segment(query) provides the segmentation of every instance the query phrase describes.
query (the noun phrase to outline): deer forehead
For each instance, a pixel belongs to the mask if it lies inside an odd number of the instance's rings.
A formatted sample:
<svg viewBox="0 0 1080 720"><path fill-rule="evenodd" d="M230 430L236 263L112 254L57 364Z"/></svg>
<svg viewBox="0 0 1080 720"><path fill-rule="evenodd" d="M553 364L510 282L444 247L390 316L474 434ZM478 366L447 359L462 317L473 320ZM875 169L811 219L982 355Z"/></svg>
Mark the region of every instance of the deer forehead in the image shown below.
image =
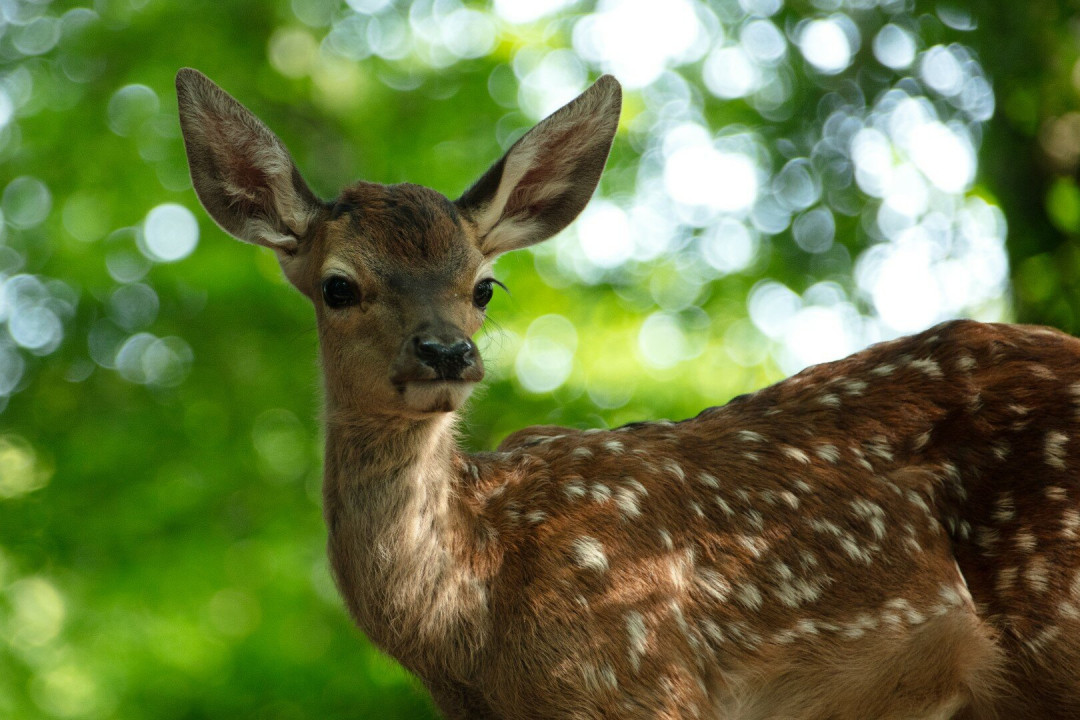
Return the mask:
<svg viewBox="0 0 1080 720"><path fill-rule="evenodd" d="M321 264L323 277L335 272L352 275L363 284L377 284L389 290L409 293L451 289L467 292L481 271L490 271L490 265L476 247L474 224L460 214L452 202L436 191L413 184L385 185L361 182L345 189L331 205L325 257Z"/></svg>

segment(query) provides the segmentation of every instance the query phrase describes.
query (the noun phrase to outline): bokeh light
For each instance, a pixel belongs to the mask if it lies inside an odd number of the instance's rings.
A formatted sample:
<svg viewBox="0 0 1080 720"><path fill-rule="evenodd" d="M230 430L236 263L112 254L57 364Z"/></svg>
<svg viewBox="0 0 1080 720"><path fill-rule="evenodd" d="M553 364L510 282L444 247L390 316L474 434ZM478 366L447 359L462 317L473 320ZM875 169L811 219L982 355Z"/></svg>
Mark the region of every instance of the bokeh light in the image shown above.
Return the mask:
<svg viewBox="0 0 1080 720"><path fill-rule="evenodd" d="M198 241L198 224L193 213L184 206L172 203L165 203L154 208L147 214L142 235L143 242L140 248L147 257L158 262L172 262L183 259L193 252Z"/></svg>

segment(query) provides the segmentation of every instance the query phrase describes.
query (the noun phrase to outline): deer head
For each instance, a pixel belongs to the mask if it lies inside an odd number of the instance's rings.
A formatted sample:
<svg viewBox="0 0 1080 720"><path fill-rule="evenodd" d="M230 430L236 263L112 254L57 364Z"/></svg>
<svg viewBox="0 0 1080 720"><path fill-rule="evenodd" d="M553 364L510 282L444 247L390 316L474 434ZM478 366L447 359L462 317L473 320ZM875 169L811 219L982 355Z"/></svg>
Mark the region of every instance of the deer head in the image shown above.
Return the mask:
<svg viewBox="0 0 1080 720"><path fill-rule="evenodd" d="M484 374L483 362L471 337L480 329L495 284L492 266L500 254L541 242L563 229L580 213L597 185L618 123L622 92L616 80L607 75L523 136L455 202L421 185L357 182L326 203L310 190L281 141L253 114L197 70L183 69L176 75L181 125L195 191L205 208L221 228L238 239L273 249L288 280L314 304L331 409L392 418L418 419L458 409Z"/></svg>

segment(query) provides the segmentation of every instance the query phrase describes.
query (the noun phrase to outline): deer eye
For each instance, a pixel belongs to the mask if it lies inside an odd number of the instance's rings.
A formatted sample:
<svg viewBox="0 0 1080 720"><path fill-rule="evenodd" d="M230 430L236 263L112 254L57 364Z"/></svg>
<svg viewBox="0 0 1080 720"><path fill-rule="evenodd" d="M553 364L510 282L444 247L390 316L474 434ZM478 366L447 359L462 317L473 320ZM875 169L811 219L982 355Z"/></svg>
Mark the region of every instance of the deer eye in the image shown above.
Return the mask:
<svg viewBox="0 0 1080 720"><path fill-rule="evenodd" d="M325 279L322 286L323 299L329 308L338 309L353 305L358 302L358 293L353 283L348 279L338 274Z"/></svg>
<svg viewBox="0 0 1080 720"><path fill-rule="evenodd" d="M498 281L491 279L485 279L478 282L474 288L473 299L474 305L480 309L484 309L492 299L493 293L493 284Z"/></svg>

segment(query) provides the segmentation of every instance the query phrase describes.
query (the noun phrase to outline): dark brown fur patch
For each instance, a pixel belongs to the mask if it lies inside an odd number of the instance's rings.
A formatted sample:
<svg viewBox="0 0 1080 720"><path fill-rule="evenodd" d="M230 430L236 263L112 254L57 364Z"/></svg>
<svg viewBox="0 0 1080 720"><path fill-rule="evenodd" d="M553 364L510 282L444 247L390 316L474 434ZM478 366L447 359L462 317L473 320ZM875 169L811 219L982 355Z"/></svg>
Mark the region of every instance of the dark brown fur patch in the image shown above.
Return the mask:
<svg viewBox="0 0 1080 720"><path fill-rule="evenodd" d="M449 260L459 255L465 243L460 218L456 209L446 197L428 188L412 184L385 185L359 182L343 190L334 204L332 214L340 217L348 216L351 229L356 232L356 242L364 247L366 256L379 258L382 262L398 271L404 266L430 265L434 262Z"/></svg>

